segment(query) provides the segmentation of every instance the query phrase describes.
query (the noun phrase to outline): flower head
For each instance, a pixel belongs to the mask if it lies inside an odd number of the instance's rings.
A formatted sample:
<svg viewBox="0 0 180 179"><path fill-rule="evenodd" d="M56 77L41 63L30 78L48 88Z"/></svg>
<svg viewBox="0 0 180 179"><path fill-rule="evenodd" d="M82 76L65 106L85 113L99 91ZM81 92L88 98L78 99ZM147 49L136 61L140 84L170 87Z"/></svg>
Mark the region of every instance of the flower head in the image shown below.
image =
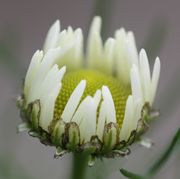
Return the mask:
<svg viewBox="0 0 180 179"><path fill-rule="evenodd" d="M21 116L24 122L20 124L19 129L29 128L29 134L38 137L42 143L54 146L59 150L57 154L61 155L63 151L72 152L88 151L93 156L99 156L112 157L116 155L125 155L129 153L128 147L147 127L146 123L149 118L156 92L160 70L160 63L159 58L156 58L153 69L152 76L151 74L147 55L143 48L138 55L133 32L126 32L123 28L116 31L114 38L109 38L103 43L100 35L101 25L101 21L100 17L95 17L92 23L89 34L86 53L83 52L83 37L81 28L74 30L70 27L60 32L60 22L56 21L52 26L49 31L46 38L43 50L36 51L32 58L25 78L24 85L23 94L18 102L21 112Z"/></svg>

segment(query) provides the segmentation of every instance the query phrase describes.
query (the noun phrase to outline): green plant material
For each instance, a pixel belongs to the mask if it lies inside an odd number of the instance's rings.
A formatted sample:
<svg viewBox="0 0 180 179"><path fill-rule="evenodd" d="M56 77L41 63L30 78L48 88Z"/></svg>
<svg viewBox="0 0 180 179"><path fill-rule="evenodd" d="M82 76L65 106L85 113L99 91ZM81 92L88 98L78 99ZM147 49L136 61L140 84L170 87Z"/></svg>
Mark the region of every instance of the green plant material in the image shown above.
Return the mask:
<svg viewBox="0 0 180 179"><path fill-rule="evenodd" d="M166 37L167 37L167 21L166 23L165 19L158 19L154 21L149 31L147 38L142 46L146 51L150 60L151 63L154 62L155 57L158 55L162 47Z"/></svg>
<svg viewBox="0 0 180 179"><path fill-rule="evenodd" d="M124 169L120 169L121 174L126 177L130 179L145 179L145 178L141 176L131 172Z"/></svg>
<svg viewBox="0 0 180 179"><path fill-rule="evenodd" d="M95 0L94 3L94 9L91 19L96 15L98 15L102 17L102 23L103 21L102 28L102 37L104 40L107 34L110 20L111 16L111 13L113 8L112 8L115 1L113 0Z"/></svg>
<svg viewBox="0 0 180 179"><path fill-rule="evenodd" d="M88 168L88 163L89 155L87 153L83 153L77 154L79 153L74 153L73 156L73 164L71 179L85 179L86 172L87 166Z"/></svg>
<svg viewBox="0 0 180 179"><path fill-rule="evenodd" d="M21 66L18 59L19 59L18 55L17 55L20 42L20 39L18 33L12 28L11 30L7 29L6 31L2 33L4 35L0 36L0 64L4 65L8 71L9 72L14 75L19 75L21 72Z"/></svg>
<svg viewBox="0 0 180 179"><path fill-rule="evenodd" d="M125 176L130 179L143 179L152 178L152 176L154 176L162 167L168 160L172 153L176 147L180 147L180 128L179 128L173 138L170 144L166 150L162 155L152 166L148 171L145 176L141 176L137 174L135 174L131 172L124 169L120 169L120 172Z"/></svg>
<svg viewBox="0 0 180 179"><path fill-rule="evenodd" d="M168 160L173 151L174 151L175 147L180 146L180 128L179 128L176 133L171 142L168 148L167 149L162 155L152 166L149 170L148 172L148 176L151 176L156 174Z"/></svg>

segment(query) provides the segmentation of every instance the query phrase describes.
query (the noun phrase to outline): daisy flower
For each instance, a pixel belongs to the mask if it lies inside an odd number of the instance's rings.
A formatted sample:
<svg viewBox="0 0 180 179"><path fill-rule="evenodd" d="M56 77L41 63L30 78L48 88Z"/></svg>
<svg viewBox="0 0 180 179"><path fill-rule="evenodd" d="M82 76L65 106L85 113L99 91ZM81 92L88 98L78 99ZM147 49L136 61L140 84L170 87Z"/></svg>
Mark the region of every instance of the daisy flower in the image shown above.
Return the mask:
<svg viewBox="0 0 180 179"><path fill-rule="evenodd" d="M128 146L134 142L147 128L147 123L151 117L151 111L157 88L160 71L160 61L158 57L155 60L153 70L151 74L147 55L144 48L138 53L133 32L127 31L123 28L116 31L113 38L109 38L103 43L100 33L101 29L101 17L95 17L92 22L90 29L86 47L84 48L82 29L73 30L70 26L65 30L60 31L60 21L58 20L53 24L48 33L44 45L43 50L37 50L34 54L31 60L24 82L22 95L18 98L18 103L23 121L19 126L20 131L28 129L31 136L38 137L43 144L57 147L56 157L68 152L81 152L88 151L91 156L98 157L106 157L123 156L129 154Z"/></svg>

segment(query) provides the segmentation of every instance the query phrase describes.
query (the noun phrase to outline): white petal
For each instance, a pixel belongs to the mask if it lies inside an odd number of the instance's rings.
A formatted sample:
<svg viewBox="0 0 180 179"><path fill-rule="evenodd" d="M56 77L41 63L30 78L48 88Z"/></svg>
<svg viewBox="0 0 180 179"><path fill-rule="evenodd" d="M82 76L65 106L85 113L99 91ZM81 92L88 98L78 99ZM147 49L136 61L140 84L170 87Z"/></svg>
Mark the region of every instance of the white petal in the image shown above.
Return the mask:
<svg viewBox="0 0 180 179"><path fill-rule="evenodd" d="M95 103L96 108L97 108L100 102L101 98L101 91L99 90L97 90L96 93L95 93L93 98Z"/></svg>
<svg viewBox="0 0 180 179"><path fill-rule="evenodd" d="M75 47L75 51L74 58L73 62L75 67L78 68L82 66L83 62L84 55L83 54L83 36L82 31L81 29L77 29L75 32L75 45L76 43Z"/></svg>
<svg viewBox="0 0 180 179"><path fill-rule="evenodd" d="M138 122L141 116L141 110L144 103L143 104L142 99L139 98L139 99L134 98L134 96L130 95L128 98L126 103L125 114L122 126L120 133L120 140L128 140L128 139L130 136L131 132L137 129Z"/></svg>
<svg viewBox="0 0 180 179"><path fill-rule="evenodd" d="M48 127L52 120L53 119L54 107L56 99L60 91L61 85L61 80L65 72L65 67L64 67L59 70L58 69L57 65L54 65L52 69L49 71L40 88L41 94L40 92L40 97L39 97L41 105L41 109L40 124L43 129L47 131L48 129Z"/></svg>
<svg viewBox="0 0 180 179"><path fill-rule="evenodd" d="M59 57L56 62L59 65L57 66L61 66L66 65L68 71L73 70L79 69L82 66L83 62L83 37L81 29L78 29L70 35L66 33L64 33L63 37L61 37L60 45L62 48L61 55L60 53Z"/></svg>
<svg viewBox="0 0 180 179"><path fill-rule="evenodd" d="M116 31L115 35L116 43L115 47L116 65L116 72L119 79L123 81L126 85L129 85L130 83L130 70L133 64L136 64L134 65L138 66L138 54L134 36L133 32L126 32L124 28L120 28L122 29Z"/></svg>
<svg viewBox="0 0 180 179"><path fill-rule="evenodd" d="M87 63L90 68L93 68L98 69L100 67L102 59L103 49L102 40L100 35L101 25L101 18L99 17L95 17L93 20L92 25L91 25L88 39L87 50Z"/></svg>
<svg viewBox="0 0 180 179"><path fill-rule="evenodd" d="M102 93L103 99L105 103L106 111L106 122L108 123L112 122L116 123L116 115L114 103L111 93L108 87L107 86L103 86L102 89Z"/></svg>
<svg viewBox="0 0 180 179"><path fill-rule="evenodd" d="M31 85L33 82L33 80L36 74L38 69L39 69L40 64L43 57L43 52L38 50L34 53L34 54L31 60L31 62L28 69L25 80L24 91L25 96L29 95L28 94L29 89Z"/></svg>
<svg viewBox="0 0 180 179"><path fill-rule="evenodd" d="M126 32L124 28L121 28L115 31L115 35L116 39L125 39L126 37Z"/></svg>
<svg viewBox="0 0 180 179"><path fill-rule="evenodd" d="M143 102L142 104L142 99L133 99L134 112L133 119L130 124L130 128L129 129L130 133L134 130L138 129L137 128L138 122L141 116L141 111L142 107L144 104Z"/></svg>
<svg viewBox="0 0 180 179"><path fill-rule="evenodd" d="M58 38L60 30L60 21L58 20L50 27L52 28L50 28L45 41L44 48L45 54L49 49L54 48L55 48L57 43Z"/></svg>
<svg viewBox="0 0 180 179"><path fill-rule="evenodd" d="M76 122L79 126L80 128L80 132L81 142L86 142L90 140L91 136L95 135L96 125L96 108L95 103L92 97L88 96L81 102L81 103L74 116L72 120L72 122Z"/></svg>
<svg viewBox="0 0 180 179"><path fill-rule="evenodd" d="M86 114L83 119L80 125L80 131L81 141L87 142L90 141L91 137L95 135L96 127L96 109L94 104L93 101L90 101L90 103L87 110L86 109Z"/></svg>
<svg viewBox="0 0 180 179"><path fill-rule="evenodd" d="M106 121L106 111L105 102L103 101L101 105L97 124L96 134L101 141L102 141L103 137L103 134Z"/></svg>
<svg viewBox="0 0 180 179"><path fill-rule="evenodd" d="M63 67L59 70L57 65L54 65L50 71L48 73L42 83L40 89L41 90L40 93L41 97L43 94L45 98L50 91L51 91L54 86L55 85L62 82L61 81L61 80L66 70L66 67Z"/></svg>
<svg viewBox="0 0 180 179"><path fill-rule="evenodd" d="M128 98L126 103L125 114L122 126L120 133L120 138L121 142L123 140L127 140L130 134L130 126L133 119L134 112L133 103L133 97L130 95Z"/></svg>
<svg viewBox="0 0 180 179"><path fill-rule="evenodd" d="M53 120L53 116L54 112L55 101L59 93L61 87L61 83L57 84L57 85L53 87L52 91L48 94L47 94L46 98L41 98L41 109L40 122L40 126L45 130L48 132L48 127L52 121Z"/></svg>
<svg viewBox="0 0 180 179"><path fill-rule="evenodd" d="M131 61L131 66L134 64L138 66L138 54L135 40L133 32L129 31L127 34L126 38L127 52L126 52L129 58L130 63Z"/></svg>
<svg viewBox="0 0 180 179"><path fill-rule="evenodd" d="M104 63L103 62L102 67L104 66L105 69L104 70L105 73L111 75L112 75L114 71L114 67L115 63L114 56L115 40L113 38L109 38L105 43L104 50L104 59L103 57Z"/></svg>
<svg viewBox="0 0 180 179"><path fill-rule="evenodd" d="M115 66L115 71L116 69L117 76L120 80L126 84L129 84L130 82L130 62L127 51L126 37L126 33L124 28L120 28L122 29L116 31L115 34Z"/></svg>
<svg viewBox="0 0 180 179"><path fill-rule="evenodd" d="M143 98L143 95L141 86L141 82L138 69L136 65L133 65L132 69L131 70L131 84L132 94L135 99Z"/></svg>
<svg viewBox="0 0 180 179"><path fill-rule="evenodd" d="M151 91L152 89L151 95L152 93L151 100L151 104L152 104L154 100L157 87L160 73L160 61L158 57L157 57L155 61L154 68L153 69L152 80L151 84L152 82L151 87Z"/></svg>
<svg viewBox="0 0 180 179"><path fill-rule="evenodd" d="M74 38L74 33L72 28L70 27L69 26L67 30L63 30L59 35L57 45L58 43L58 46L64 49L65 48L67 48L65 47L69 45L67 44L71 44Z"/></svg>
<svg viewBox="0 0 180 179"><path fill-rule="evenodd" d="M54 49L48 50L48 51L45 55L43 59L41 64L37 73L37 76L35 80L37 82L41 82L43 80L47 73L50 69L55 63L55 61L58 56L61 52L61 49L59 48Z"/></svg>
<svg viewBox="0 0 180 179"><path fill-rule="evenodd" d="M28 96L30 100L27 102L31 102L31 100L35 100L37 97L39 89L39 87L43 81L45 77L51 68L54 64L54 62L59 54L60 53L60 49L58 48L56 49L52 49L47 52L44 57L42 61L36 74L32 84L29 90L29 96Z"/></svg>
<svg viewBox="0 0 180 179"><path fill-rule="evenodd" d="M61 118L62 118L64 122L70 122L70 121L78 106L80 101L85 89L86 85L86 81L84 80L82 80L77 86L74 90L69 99L62 114Z"/></svg>
<svg viewBox="0 0 180 179"><path fill-rule="evenodd" d="M151 86L150 69L147 55L144 49L143 48L140 52L139 57L139 61L140 69L142 84L143 93L145 102L150 102L151 95L150 84Z"/></svg>

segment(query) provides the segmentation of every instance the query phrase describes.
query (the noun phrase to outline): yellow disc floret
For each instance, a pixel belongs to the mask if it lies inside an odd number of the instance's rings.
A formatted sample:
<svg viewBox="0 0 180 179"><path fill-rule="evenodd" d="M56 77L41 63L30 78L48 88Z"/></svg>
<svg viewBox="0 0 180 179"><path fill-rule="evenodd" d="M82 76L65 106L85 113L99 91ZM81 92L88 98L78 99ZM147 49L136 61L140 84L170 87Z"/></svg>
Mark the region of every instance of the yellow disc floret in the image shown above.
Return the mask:
<svg viewBox="0 0 180 179"><path fill-rule="evenodd" d="M104 85L108 86L111 92L113 99L115 107L116 113L117 122L120 128L121 126L123 121L125 109L126 102L127 98L131 92L130 88L123 85L123 83L117 79L97 71L84 69L85 70L80 70L66 73L62 80L62 87L58 96L56 100L54 114L54 119L57 120L59 119L61 115L70 96L74 90L81 80L86 80L86 87L84 93L82 97L82 101L86 96L90 95L93 96L97 90L102 88L103 84Z"/></svg>

